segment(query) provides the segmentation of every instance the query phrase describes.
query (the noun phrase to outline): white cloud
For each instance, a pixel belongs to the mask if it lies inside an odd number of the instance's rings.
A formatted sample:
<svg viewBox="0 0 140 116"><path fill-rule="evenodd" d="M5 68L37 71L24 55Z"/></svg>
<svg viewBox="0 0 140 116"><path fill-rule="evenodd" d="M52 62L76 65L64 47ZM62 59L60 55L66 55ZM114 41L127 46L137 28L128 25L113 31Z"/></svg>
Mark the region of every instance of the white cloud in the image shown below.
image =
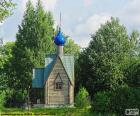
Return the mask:
<svg viewBox="0 0 140 116"><path fill-rule="evenodd" d="M72 7L73 6L73 2L68 2L68 5L72 6L68 8L66 7L67 1L63 0L41 0L46 11L47 10L53 11L53 13L55 17L55 23L54 27L59 24L57 17L59 17L58 11L60 10L64 10L68 17L64 17L66 15L62 16L64 19L64 21L67 23L63 23L62 27L62 31L63 31L73 39L74 39L76 43L80 44L83 47L87 46L91 38L90 39L90 34L95 32L100 26L100 24L102 24L106 22L106 21L110 19L110 16L114 16L119 18L122 23L126 26L130 32L132 29L136 29L140 30L140 0L127 0L123 2L121 1L123 0L116 1L112 0L108 0L108 2L102 2L102 3L98 0L79 0L79 2L75 2L75 5L77 6L81 4L83 9L81 10L77 10L78 8L80 9L81 7ZM9 22L5 21L4 24L0 23L0 25L1 31L3 28L3 33L5 33L5 35L3 34L7 40L11 40L11 38L15 38L15 34L17 31L17 25L21 23L21 20L26 7L26 4L28 0L13 0L17 2L17 7L13 16L9 17ZM37 0L31 0L34 6L36 5ZM111 6L106 7L105 3L109 3L112 2ZM96 7L96 4L101 4L102 7ZM72 12L74 17L74 18L70 16L70 12ZM58 1L62 2L60 3L62 4L58 4ZM97 14L92 14L90 13L94 12ZM1 32L0 32L0 36L2 35ZM86 7L83 7L83 3L84 5ZM93 6L91 10L90 7ZM83 14L86 13L86 15ZM94 6L93 4L94 1ZM118 3L120 4L115 4ZM79 14L81 15L76 15ZM13 30L15 31L10 31Z"/></svg>
<svg viewBox="0 0 140 116"><path fill-rule="evenodd" d="M86 47L88 44L91 38L90 39L90 34L96 32L98 28L99 28L101 24L103 24L108 20L109 20L111 16L118 17L121 21L122 23L126 25L129 30L129 31L133 29L137 29L140 30L140 0L128 0L124 5L124 7L123 7L115 12L116 13L103 13L103 12L96 14L93 15L88 18L87 19L86 21L82 22L76 26L74 31L73 34L73 38L75 39L76 43L79 43L82 47ZM85 4L87 5L91 4L91 0L87 1L89 0L84 0Z"/></svg>
<svg viewBox="0 0 140 116"><path fill-rule="evenodd" d="M58 0L41 0L42 4L43 5L45 10L49 11L53 11L55 8L56 4ZM26 7L26 4L28 0L23 0L22 3L22 7L24 11ZM35 6L37 2L37 0L31 0L31 1L33 4Z"/></svg>
<svg viewBox="0 0 140 116"><path fill-rule="evenodd" d="M2 24L4 23L0 22L0 26L4 25Z"/></svg>
<svg viewBox="0 0 140 116"><path fill-rule="evenodd" d="M109 21L111 16L109 14L103 13L101 14L95 14L89 17L86 21L81 23L77 25L73 33L74 38L78 44L79 43L81 46L85 47L87 46L90 40L90 34L94 33L99 29L101 24L104 24L108 19Z"/></svg>
<svg viewBox="0 0 140 116"><path fill-rule="evenodd" d="M85 7L86 6L88 6L92 4L93 0L84 0Z"/></svg>
<svg viewBox="0 0 140 116"><path fill-rule="evenodd" d="M5 21L1 21L3 22L0 22L0 26L4 25Z"/></svg>
<svg viewBox="0 0 140 116"><path fill-rule="evenodd" d="M58 0L42 0L44 7L46 10L51 10L51 11L55 9L56 4Z"/></svg>
<svg viewBox="0 0 140 116"><path fill-rule="evenodd" d="M140 4L140 0L129 0L129 2L125 4L124 8L121 9L121 12L119 12L119 16L123 21L124 22L130 25L136 25L134 26L140 25L140 13L139 15L140 11L140 6L139 8Z"/></svg>
<svg viewBox="0 0 140 116"><path fill-rule="evenodd" d="M86 33L93 33L99 28L101 24L103 24L108 20L110 19L110 15L108 14L96 14L94 15L89 17L86 21L81 24L80 24L76 27L75 31L77 34Z"/></svg>

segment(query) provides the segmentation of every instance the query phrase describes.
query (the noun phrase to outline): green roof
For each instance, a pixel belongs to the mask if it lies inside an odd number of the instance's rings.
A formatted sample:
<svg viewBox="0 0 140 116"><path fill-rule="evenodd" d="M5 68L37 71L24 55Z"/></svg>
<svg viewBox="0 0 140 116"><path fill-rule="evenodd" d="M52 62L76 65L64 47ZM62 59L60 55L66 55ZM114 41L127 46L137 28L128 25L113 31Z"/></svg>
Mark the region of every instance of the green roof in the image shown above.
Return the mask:
<svg viewBox="0 0 140 116"><path fill-rule="evenodd" d="M37 69L39 68L34 69L33 73L33 77L32 86L34 88L43 87L45 82L48 80L49 74L50 74L52 70L57 57L57 55L53 54L52 55L48 55L45 60L45 65L44 69ZM59 56L60 60L61 60L63 65L70 80L73 85L74 83L74 56L70 55L61 55L63 56Z"/></svg>
<svg viewBox="0 0 140 116"><path fill-rule="evenodd" d="M44 77L43 79L44 75L44 68L37 68L33 69L33 74L32 83L32 87L35 88L43 88L43 83L44 79L43 81Z"/></svg>
<svg viewBox="0 0 140 116"><path fill-rule="evenodd" d="M63 55L65 56L61 56L60 58L67 73L69 78L73 85L74 81L74 56L68 55Z"/></svg>
<svg viewBox="0 0 140 116"><path fill-rule="evenodd" d="M57 57L55 54L50 54L52 55L48 55L45 59L45 63L44 76L44 84L48 78L50 73L51 73L52 69Z"/></svg>

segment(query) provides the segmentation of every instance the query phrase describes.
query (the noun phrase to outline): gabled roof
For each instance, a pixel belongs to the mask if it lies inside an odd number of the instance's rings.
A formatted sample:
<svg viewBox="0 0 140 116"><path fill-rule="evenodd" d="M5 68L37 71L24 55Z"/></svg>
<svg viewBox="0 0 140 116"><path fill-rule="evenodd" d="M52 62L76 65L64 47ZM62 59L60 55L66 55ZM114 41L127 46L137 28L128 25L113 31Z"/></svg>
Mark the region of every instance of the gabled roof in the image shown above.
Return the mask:
<svg viewBox="0 0 140 116"><path fill-rule="evenodd" d="M69 78L72 84L74 84L74 56L70 55L62 55L64 56L60 56L60 58L64 67Z"/></svg>
<svg viewBox="0 0 140 116"><path fill-rule="evenodd" d="M45 57L45 62L44 75L44 82L45 84L46 80L48 80L49 75L51 72L56 60L57 56L54 54L49 54L51 55L47 55L46 59Z"/></svg>
<svg viewBox="0 0 140 116"><path fill-rule="evenodd" d="M66 72L71 83L74 84L74 56L70 55L66 55L58 56L54 54L50 55L48 55L45 59L45 67L43 68L35 68L33 71L32 87L35 88L43 88L44 85L46 81L47 81L50 74L56 62L57 58L60 58L61 61L63 66L64 66Z"/></svg>
<svg viewBox="0 0 140 116"><path fill-rule="evenodd" d="M70 55L61 55L63 56L58 56L62 62L62 66L63 65L68 76L72 84L74 83L74 56ZM56 60L57 56L55 55L51 55L47 57L45 61L45 71L44 75L45 73L44 78L44 82L47 81L48 78L50 73L51 73L52 70Z"/></svg>
<svg viewBox="0 0 140 116"><path fill-rule="evenodd" d="M35 68L34 70L33 68L33 73L32 84L32 88L43 88L44 74L44 68Z"/></svg>

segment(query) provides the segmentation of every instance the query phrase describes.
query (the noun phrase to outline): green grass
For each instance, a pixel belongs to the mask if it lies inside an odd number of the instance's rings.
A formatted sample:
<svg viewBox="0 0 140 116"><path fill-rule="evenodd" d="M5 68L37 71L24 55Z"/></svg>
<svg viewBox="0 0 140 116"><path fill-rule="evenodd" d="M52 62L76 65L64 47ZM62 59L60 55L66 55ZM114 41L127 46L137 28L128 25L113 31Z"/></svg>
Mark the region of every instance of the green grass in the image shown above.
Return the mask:
<svg viewBox="0 0 140 116"><path fill-rule="evenodd" d="M4 109L3 109L1 114L5 114L6 115L10 114L11 115L28 115L26 114L31 115L46 115L61 116L82 116L82 115L88 112L88 110L75 108L33 108L29 111L24 109L16 108L6 108Z"/></svg>
<svg viewBox="0 0 140 116"><path fill-rule="evenodd" d="M90 112L90 110L88 109L72 108L33 108L29 111L24 109L18 108L6 108L2 110L1 114L6 115L14 115L12 116L16 115L20 116L29 115L36 116L36 115L40 116L44 115L42 116L46 115L45 116L47 115L52 116L116 116L112 114L108 115L110 114L106 114L96 113Z"/></svg>

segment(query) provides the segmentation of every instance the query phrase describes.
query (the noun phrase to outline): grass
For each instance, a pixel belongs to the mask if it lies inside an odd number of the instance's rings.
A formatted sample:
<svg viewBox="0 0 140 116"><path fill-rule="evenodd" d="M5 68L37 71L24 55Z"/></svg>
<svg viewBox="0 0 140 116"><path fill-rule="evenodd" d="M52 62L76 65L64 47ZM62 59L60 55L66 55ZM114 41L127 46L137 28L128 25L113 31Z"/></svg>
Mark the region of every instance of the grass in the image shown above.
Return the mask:
<svg viewBox="0 0 140 116"><path fill-rule="evenodd" d="M1 114L4 115L9 115L16 116L14 115L22 116L26 115L39 116L116 116L112 114L108 115L110 114L108 114L94 113L89 111L91 110L87 109L73 108L33 108L29 111L24 109L18 108L6 108L2 110Z"/></svg>
<svg viewBox="0 0 140 116"><path fill-rule="evenodd" d="M72 108L33 108L29 111L24 109L18 108L6 108L2 110L1 114L4 115L45 115L60 116L83 116L87 114L88 110L84 109Z"/></svg>

